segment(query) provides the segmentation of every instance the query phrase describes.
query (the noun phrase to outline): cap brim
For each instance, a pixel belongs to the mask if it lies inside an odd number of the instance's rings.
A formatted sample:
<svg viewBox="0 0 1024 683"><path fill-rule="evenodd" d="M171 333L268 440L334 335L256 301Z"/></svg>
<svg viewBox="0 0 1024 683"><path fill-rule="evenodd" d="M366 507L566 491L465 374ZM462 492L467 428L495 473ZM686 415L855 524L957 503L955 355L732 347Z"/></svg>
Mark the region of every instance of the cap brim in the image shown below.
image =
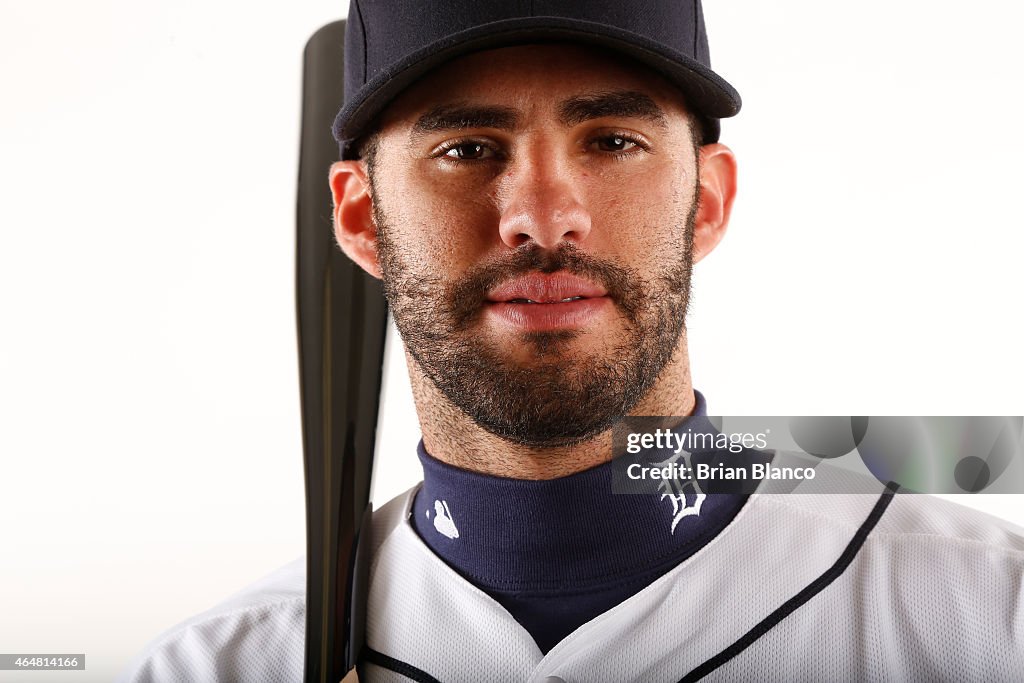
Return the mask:
<svg viewBox="0 0 1024 683"><path fill-rule="evenodd" d="M708 67L692 58L638 35L608 25L553 17L533 17L505 20L483 25L442 39L408 56L387 70L377 74L359 90L337 115L333 128L335 138L342 143L344 156L352 157L351 144L365 133L367 127L394 98L428 72L448 61L472 52L534 42L574 42L604 47L623 53L660 73L682 90L689 106L711 125L705 132L705 143L718 140L718 119L734 116L741 109L741 97L732 86Z"/></svg>

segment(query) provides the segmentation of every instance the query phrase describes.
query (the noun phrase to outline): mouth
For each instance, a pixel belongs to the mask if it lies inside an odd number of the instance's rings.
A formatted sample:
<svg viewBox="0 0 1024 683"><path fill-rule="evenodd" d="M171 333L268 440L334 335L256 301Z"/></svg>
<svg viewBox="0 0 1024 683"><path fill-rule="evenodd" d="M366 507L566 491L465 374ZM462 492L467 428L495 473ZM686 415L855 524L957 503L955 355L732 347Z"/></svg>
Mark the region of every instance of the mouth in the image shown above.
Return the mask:
<svg viewBox="0 0 1024 683"><path fill-rule="evenodd" d="M487 302L489 311L503 323L521 331L536 331L581 328L594 321L611 301L606 290L592 281L564 272L549 273L531 273L506 281L487 294Z"/></svg>
<svg viewBox="0 0 1024 683"><path fill-rule="evenodd" d="M589 280L560 270L554 273L531 273L508 280L489 292L487 298L491 303L530 304L562 304L587 299L598 298L607 296L607 291L599 285Z"/></svg>
<svg viewBox="0 0 1024 683"><path fill-rule="evenodd" d="M515 298L507 301L504 303L519 304L546 304L565 303L582 300L589 297L577 296L573 296L554 301L536 301L526 298Z"/></svg>

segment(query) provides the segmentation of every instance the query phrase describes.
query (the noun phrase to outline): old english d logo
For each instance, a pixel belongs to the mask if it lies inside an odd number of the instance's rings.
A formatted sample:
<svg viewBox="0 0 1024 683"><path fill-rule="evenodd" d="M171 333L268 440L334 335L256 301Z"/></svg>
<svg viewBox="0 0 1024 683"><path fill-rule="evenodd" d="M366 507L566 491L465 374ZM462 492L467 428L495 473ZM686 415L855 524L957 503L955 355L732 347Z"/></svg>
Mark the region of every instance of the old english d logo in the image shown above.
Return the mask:
<svg viewBox="0 0 1024 683"><path fill-rule="evenodd" d="M670 500L673 509L670 534L674 535L675 528L684 517L695 515L699 516L701 508L706 497L704 493L693 494L693 505L687 503L686 495L682 493L667 493L660 496L663 501L666 497Z"/></svg>

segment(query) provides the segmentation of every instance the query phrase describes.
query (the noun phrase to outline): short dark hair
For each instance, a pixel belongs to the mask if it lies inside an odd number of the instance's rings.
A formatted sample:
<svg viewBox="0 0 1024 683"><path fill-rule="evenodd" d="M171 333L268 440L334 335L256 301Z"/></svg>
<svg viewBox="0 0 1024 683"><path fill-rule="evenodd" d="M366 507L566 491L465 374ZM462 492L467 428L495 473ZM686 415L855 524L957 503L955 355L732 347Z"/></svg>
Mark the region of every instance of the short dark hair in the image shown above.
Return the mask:
<svg viewBox="0 0 1024 683"><path fill-rule="evenodd" d="M375 121L373 124L368 127L368 132L355 142L352 147L355 151L355 158L362 160L366 163L368 174L373 170L379 148L380 136L378 125Z"/></svg>

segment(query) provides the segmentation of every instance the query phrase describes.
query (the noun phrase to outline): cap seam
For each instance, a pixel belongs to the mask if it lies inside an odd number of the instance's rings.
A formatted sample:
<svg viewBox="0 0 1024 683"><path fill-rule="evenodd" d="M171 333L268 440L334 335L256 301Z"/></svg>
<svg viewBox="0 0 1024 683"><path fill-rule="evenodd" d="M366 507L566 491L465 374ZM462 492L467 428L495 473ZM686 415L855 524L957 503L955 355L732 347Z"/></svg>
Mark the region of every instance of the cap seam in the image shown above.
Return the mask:
<svg viewBox="0 0 1024 683"><path fill-rule="evenodd" d="M362 40L362 86L368 82L368 50L365 23L362 16L362 12L359 6L358 0L352 0L355 6L360 28Z"/></svg>
<svg viewBox="0 0 1024 683"><path fill-rule="evenodd" d="M695 0L693 4L694 11L693 36L693 55L699 59L698 51L698 47L700 31L699 23L701 11L700 4L700 0Z"/></svg>

